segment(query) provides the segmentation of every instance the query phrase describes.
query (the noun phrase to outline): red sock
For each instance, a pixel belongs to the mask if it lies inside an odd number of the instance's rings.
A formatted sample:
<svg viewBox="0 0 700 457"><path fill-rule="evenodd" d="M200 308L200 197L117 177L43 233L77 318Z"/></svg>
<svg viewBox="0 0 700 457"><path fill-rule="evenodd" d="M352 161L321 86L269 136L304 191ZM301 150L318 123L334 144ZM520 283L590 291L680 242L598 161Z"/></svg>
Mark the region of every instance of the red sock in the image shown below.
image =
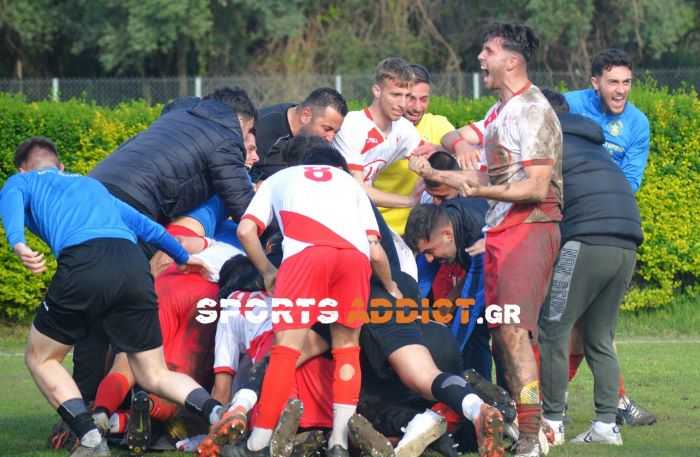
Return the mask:
<svg viewBox="0 0 700 457"><path fill-rule="evenodd" d="M584 354L573 354L573 353L569 355L569 366L568 381L573 380L576 375L578 369L584 357Z"/></svg>
<svg viewBox="0 0 700 457"><path fill-rule="evenodd" d="M450 433L455 431L458 427L463 419L462 415L458 414L448 406L441 402L436 402L431 408L431 410L444 417L447 423L447 429Z"/></svg>
<svg viewBox="0 0 700 457"><path fill-rule="evenodd" d="M96 395L95 404L95 408L102 408L108 411L110 414L117 409L124 400L132 387L126 377L122 374L118 372L110 372L99 384Z"/></svg>
<svg viewBox="0 0 700 457"><path fill-rule="evenodd" d="M618 398L624 397L625 396L624 379L622 373L620 373L619 379L619 383Z"/></svg>
<svg viewBox="0 0 700 457"><path fill-rule="evenodd" d="M293 382L296 362L300 356L300 352L287 346L276 345L271 348L269 364L265 374L260 395L259 410L256 422L257 427L268 429L274 429L278 421L285 404L288 400L293 387Z"/></svg>
<svg viewBox="0 0 700 457"><path fill-rule="evenodd" d="M532 346L533 355L535 359L536 365L537 363L537 368L538 378L541 371L541 354L539 349L539 345L535 343L535 344L530 345Z"/></svg>
<svg viewBox="0 0 700 457"><path fill-rule="evenodd" d="M177 405L152 394L149 394L149 398L151 402L150 416L154 419L161 422L166 422L174 417L177 411L178 407Z"/></svg>
<svg viewBox="0 0 700 457"><path fill-rule="evenodd" d="M538 404L528 404L516 403L518 424L520 432L524 434L537 435L539 432L541 420L541 406Z"/></svg>
<svg viewBox="0 0 700 457"><path fill-rule="evenodd" d="M357 346L333 349L332 354L334 361L334 371L332 389L333 399L333 403L349 405L357 405L359 399L361 384L360 353L360 347Z"/></svg>

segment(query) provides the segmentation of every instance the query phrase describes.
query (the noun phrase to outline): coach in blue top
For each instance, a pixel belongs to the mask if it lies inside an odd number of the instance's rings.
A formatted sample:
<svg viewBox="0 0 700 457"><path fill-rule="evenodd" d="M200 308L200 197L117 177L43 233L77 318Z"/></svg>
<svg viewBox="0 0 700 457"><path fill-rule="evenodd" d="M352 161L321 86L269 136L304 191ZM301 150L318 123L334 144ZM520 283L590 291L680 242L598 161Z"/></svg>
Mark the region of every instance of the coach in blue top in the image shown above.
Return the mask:
<svg viewBox="0 0 700 457"><path fill-rule="evenodd" d="M622 171L635 193L640 187L649 152L650 131L647 116L627 100L632 86L633 73L631 59L624 51L617 49L608 49L595 56L592 62L592 76L591 81L593 88L570 92L565 94L571 112L583 115L592 119L603 128L605 140L604 145Z"/></svg>
<svg viewBox="0 0 700 457"><path fill-rule="evenodd" d="M34 137L18 146L15 156L15 164L20 172L7 180L0 194L0 212L10 245L26 267L38 274L46 270L44 257L27 246L24 237L24 223L48 244L57 258L58 267L31 327L25 357L27 365L40 390L78 438L80 445L71 456L102 457L111 455L75 383L61 363L73 345L86 336L89 328L96 323L102 327L115 352L126 352L137 383L147 390L182 405L213 423L218 419L214 411L220 406L198 383L185 375L169 371L164 360L155 293L146 258L136 244L137 237L153 243L170 254L179 264L202 265L201 261L190 257L180 244L159 225L111 195L103 185L91 178L63 172L55 146L48 138Z"/></svg>

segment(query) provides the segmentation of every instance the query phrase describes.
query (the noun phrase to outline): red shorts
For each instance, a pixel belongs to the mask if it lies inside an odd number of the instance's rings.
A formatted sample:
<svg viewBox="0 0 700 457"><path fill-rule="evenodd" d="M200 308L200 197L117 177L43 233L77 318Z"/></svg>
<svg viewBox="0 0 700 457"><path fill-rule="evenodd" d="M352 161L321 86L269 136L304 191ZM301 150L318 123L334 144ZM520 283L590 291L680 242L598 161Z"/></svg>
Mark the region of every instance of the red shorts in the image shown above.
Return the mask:
<svg viewBox="0 0 700 457"><path fill-rule="evenodd" d="M218 299L219 291L218 285L207 280L198 274L179 272L174 264L156 278L154 283L159 305L158 311L163 341L165 359L169 369L192 376L199 384L208 389L213 385L213 372L214 340L217 323L203 324L197 321L197 302L203 298Z"/></svg>
<svg viewBox="0 0 700 457"><path fill-rule="evenodd" d="M546 223L521 223L496 232L487 232L485 240L484 273L486 306L497 305L501 307L502 314L506 315L503 305L517 305L520 309L519 315L520 323L515 325L536 333L539 313L547 293L552 276L554 264L558 255L560 246L560 231L557 223L548 222ZM497 328L500 324L489 324L490 328Z"/></svg>
<svg viewBox="0 0 700 457"><path fill-rule="evenodd" d="M300 328L309 328L317 321L321 311L337 311L337 318L336 322L350 328L359 328L363 324L362 319L353 318L353 304L356 311L358 305L365 307L368 299L371 270L368 258L358 250L319 246L311 246L283 261L277 274L274 297L278 299L289 299L293 303L289 309L278 305L276 311L289 311L291 323L281 320L273 324L273 331ZM337 302L337 307L318 307L319 302L327 297ZM296 299L313 299L316 303L308 307L297 306Z"/></svg>
<svg viewBox="0 0 700 457"><path fill-rule="evenodd" d="M300 422L300 428L332 428L333 417L332 408L332 388L334 361L322 356L318 356L309 360L295 370L294 388L290 398L297 398L301 400L304 407ZM259 402L251 413L250 425L254 428L259 408Z"/></svg>

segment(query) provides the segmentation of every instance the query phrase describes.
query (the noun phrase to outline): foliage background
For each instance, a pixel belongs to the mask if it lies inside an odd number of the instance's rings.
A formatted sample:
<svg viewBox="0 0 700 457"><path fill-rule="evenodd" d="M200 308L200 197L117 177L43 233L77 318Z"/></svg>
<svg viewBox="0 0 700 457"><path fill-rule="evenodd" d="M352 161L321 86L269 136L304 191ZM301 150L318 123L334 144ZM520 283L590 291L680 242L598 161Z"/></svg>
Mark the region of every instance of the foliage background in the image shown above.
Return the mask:
<svg viewBox="0 0 700 457"><path fill-rule="evenodd" d="M188 75L212 76L250 73L284 75L304 73L349 73L368 70L381 58L394 54L425 65L433 71L479 70L476 58L485 26L494 21L519 21L531 25L541 37L541 47L534 64L544 70L588 74L590 57L604 47L622 47L631 53L640 67L700 66L700 0L442 0L101 0L0 0L0 78L84 78L126 76L130 77Z"/></svg>
<svg viewBox="0 0 700 457"><path fill-rule="evenodd" d="M683 90L672 93L650 81L633 90L633 101L650 119L652 136L650 157L643 184L637 195L642 216L645 241L638 253L638 269L633 289L627 294L624 309L662 308L670 303L674 293L689 286L694 287L700 272L700 216L696 206L700 199L700 101L693 90ZM0 94L0 184L14 172L12 160L15 147L30 135L45 135L55 140L67 169L75 172L86 173L121 143L145 128L159 115L160 106L149 106L138 100L109 109L79 101L26 103L21 97ZM19 319L29 316L40 302L55 265L53 258L50 263L51 272L34 278L15 258L0 227L0 317ZM431 99L431 111L448 117L454 125L462 125L482 117L494 100L490 98L452 100L441 96ZM30 234L30 245L48 254L48 248ZM362 101L351 101L351 109L362 107Z"/></svg>

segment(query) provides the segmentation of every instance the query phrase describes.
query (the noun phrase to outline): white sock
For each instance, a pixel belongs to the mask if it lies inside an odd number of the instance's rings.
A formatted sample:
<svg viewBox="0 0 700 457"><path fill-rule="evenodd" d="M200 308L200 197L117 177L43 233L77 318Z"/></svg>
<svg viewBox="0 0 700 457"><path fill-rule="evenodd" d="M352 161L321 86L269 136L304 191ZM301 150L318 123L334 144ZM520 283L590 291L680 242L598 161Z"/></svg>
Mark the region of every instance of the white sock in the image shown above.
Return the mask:
<svg viewBox="0 0 700 457"><path fill-rule="evenodd" d="M273 429L258 428L260 427L253 427L251 434L247 442L247 448L252 451L257 451L261 450L269 445L273 432Z"/></svg>
<svg viewBox="0 0 700 457"><path fill-rule="evenodd" d="M223 414L223 406L219 405L218 405L214 407L210 413L209 417L209 421L211 425L216 424L221 418L222 412Z"/></svg>
<svg viewBox="0 0 700 457"><path fill-rule="evenodd" d="M85 447L93 448L99 445L102 439L102 437L98 430L95 428L86 433L80 440L80 444Z"/></svg>
<svg viewBox="0 0 700 457"><path fill-rule="evenodd" d="M478 419L480 412L480 407L484 402L480 397L475 394L469 394L464 397L462 404L462 411L465 417L474 423Z"/></svg>
<svg viewBox="0 0 700 457"><path fill-rule="evenodd" d="M629 404L629 400L627 396L624 395L620 397L619 398L617 409L623 409L627 408L628 404Z"/></svg>
<svg viewBox="0 0 700 457"><path fill-rule="evenodd" d="M550 427L555 431L559 431L562 426L563 428L563 420L552 420L545 417L543 417L543 421L544 419Z"/></svg>
<svg viewBox="0 0 700 457"><path fill-rule="evenodd" d="M229 412L237 407L242 406L247 413L254 407L258 400L258 396L254 390L244 388L237 391L233 398L231 406L229 409Z"/></svg>
<svg viewBox="0 0 700 457"><path fill-rule="evenodd" d="M328 441L328 449L332 448L335 445L339 445L345 449L348 449L348 436L349 432L348 425L348 421L356 411L357 407L356 405L339 404L333 402L333 426L331 434Z"/></svg>
<svg viewBox="0 0 700 457"><path fill-rule="evenodd" d="M604 433L607 432L612 432L614 427L617 425L613 422L611 423L607 423L600 421L593 421L593 426L596 430L596 431Z"/></svg>

